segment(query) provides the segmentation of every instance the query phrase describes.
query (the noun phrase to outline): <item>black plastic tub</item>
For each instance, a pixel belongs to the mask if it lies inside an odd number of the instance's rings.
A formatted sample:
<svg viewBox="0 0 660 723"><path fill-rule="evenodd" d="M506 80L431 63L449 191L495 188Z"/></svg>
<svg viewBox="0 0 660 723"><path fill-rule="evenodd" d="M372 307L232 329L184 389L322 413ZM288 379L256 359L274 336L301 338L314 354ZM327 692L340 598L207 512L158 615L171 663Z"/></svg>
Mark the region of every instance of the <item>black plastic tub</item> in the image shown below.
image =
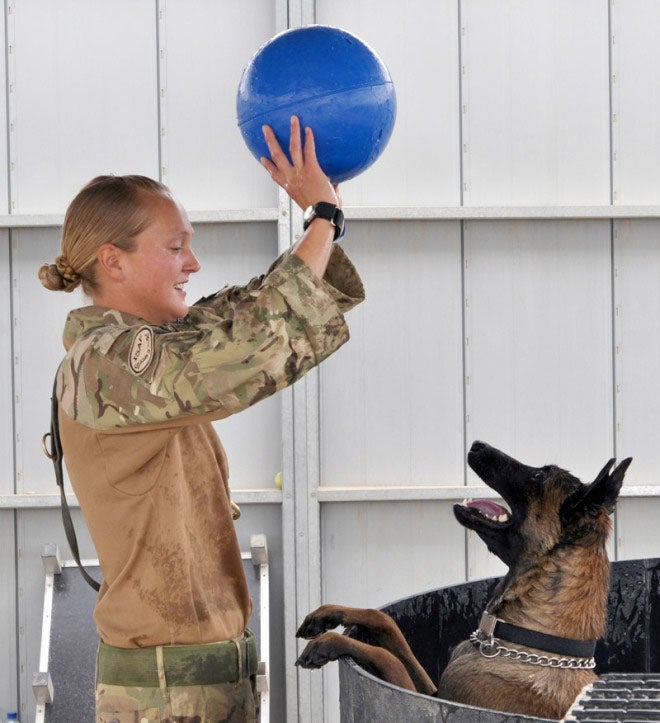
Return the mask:
<svg viewBox="0 0 660 723"><path fill-rule="evenodd" d="M598 643L595 655L598 675L624 673L649 674L660 673L660 558L612 562L611 586L608 604L608 620L606 637ZM499 578L491 578L430 591L397 601L381 608L396 620L420 662L436 684L447 663L453 647L468 637L478 624L479 618ZM341 721L345 723L421 721L441 721L445 723L508 723L514 721L540 721L545 719L505 713L456 704L449 701L410 692L384 682L364 670L350 659L344 658L339 663ZM644 720L659 720L653 716Z"/></svg>

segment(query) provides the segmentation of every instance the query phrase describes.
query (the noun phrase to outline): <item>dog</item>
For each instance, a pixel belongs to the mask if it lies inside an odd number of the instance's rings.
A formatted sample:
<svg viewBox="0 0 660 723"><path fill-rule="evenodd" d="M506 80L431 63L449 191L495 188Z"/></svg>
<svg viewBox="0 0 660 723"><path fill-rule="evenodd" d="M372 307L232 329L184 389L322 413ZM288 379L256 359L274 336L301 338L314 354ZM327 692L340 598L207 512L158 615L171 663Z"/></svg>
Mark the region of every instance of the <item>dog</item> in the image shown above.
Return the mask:
<svg viewBox="0 0 660 723"><path fill-rule="evenodd" d="M561 719L584 687L597 679L593 657L596 641L604 635L610 570L606 544L611 528L610 516L615 507L623 479L632 458L626 459L613 469L615 459L610 459L591 484L584 484L567 471L556 466L530 467L483 442L475 442L468 453L468 464L485 483L499 494L510 510L491 500L473 500L453 507L458 523L478 534L490 551L505 563L509 571L498 582L473 635L456 646L437 686L425 672L393 619L379 610L323 605L305 618L296 635L310 640L295 664L311 670L346 655L384 680L401 687L454 702L515 714ZM339 625L367 632L373 645L331 630Z"/></svg>

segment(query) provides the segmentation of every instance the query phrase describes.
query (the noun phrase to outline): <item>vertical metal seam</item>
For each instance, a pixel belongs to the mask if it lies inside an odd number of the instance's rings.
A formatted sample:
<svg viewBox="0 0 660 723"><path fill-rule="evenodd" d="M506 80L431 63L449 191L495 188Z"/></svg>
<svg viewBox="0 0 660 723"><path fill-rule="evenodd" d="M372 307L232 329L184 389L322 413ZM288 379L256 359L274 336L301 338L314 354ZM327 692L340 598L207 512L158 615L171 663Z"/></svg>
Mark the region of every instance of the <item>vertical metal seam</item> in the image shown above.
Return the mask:
<svg viewBox="0 0 660 723"><path fill-rule="evenodd" d="M14 0L5 0L4 7L5 30L6 130L7 156L7 201L8 213L12 214L15 209L15 146L14 101L15 74L14 53L15 49ZM11 361L11 419L13 446L12 466L14 495L18 492L18 459L16 391L20 376L16 360L17 348L15 316L17 312L15 294L13 252L14 232L10 227L7 232L8 271L10 280L9 291L10 345ZM15 561L14 559L15 651L17 665L16 678L17 708L21 708L21 702L23 695L23 677L21 673L21 611L20 586L21 574L19 549L19 523L22 511L15 509L13 513L13 525ZM25 712L23 703L21 714Z"/></svg>
<svg viewBox="0 0 660 723"><path fill-rule="evenodd" d="M285 688L286 718L289 723L295 723L300 719L301 700L303 696L301 688L301 670L294 665L297 654L297 640L295 636L297 625L299 590L298 563L298 536L296 526L296 502L298 481L296 459L297 419L300 415L296 401L296 388L290 388L283 392L281 412L282 426L282 473L283 477L281 522L283 557L283 597L290 602L284 606L284 626ZM278 193L278 248L281 253L292 244L294 233L291 202L286 193L281 189ZM276 32L281 32L293 26L297 15L294 5L299 4L300 0L276 0Z"/></svg>
<svg viewBox="0 0 660 723"><path fill-rule="evenodd" d="M619 324L617 318L617 300L615 239L615 220L611 219L609 224L610 236L610 273L611 285L610 296L611 330L612 338L611 342L612 376L612 449L613 455L616 459L618 446L618 398L617 388L618 380L617 337ZM615 511L613 523L613 559L618 560L618 511Z"/></svg>
<svg viewBox="0 0 660 723"><path fill-rule="evenodd" d="M308 424L306 429L307 441L307 480L306 495L308 522L308 544L310 548L309 556L311 567L309 577L309 590L310 602L312 606L317 607L316 598L320 598L320 547L319 530L320 520L318 498L318 490L320 475L320 431L321 421L320 398L320 380L321 370L317 367L306 377L307 391L306 397L307 411L306 416Z"/></svg>
<svg viewBox="0 0 660 723"><path fill-rule="evenodd" d="M618 441L618 394L617 387L619 375L617 353L617 337L619 330L617 315L616 252L616 221L612 218L609 225L610 237L610 280L611 284L610 297L611 327L611 351L612 367L611 371L612 395L612 448L613 456L617 457ZM607 10L608 14L607 18L608 74L608 118L609 140L609 199L610 205L614 205L615 193L615 170L614 119L614 81L613 74L614 70L613 47L613 0L609 0ZM613 556L616 561L619 556L619 548L618 511L616 511L613 520Z"/></svg>
<svg viewBox="0 0 660 723"><path fill-rule="evenodd" d="M167 184L167 158L166 121L167 117L166 108L166 50L163 46L165 34L166 14L165 0L156 0L156 69L157 91L157 143L158 177L161 182Z"/></svg>
<svg viewBox="0 0 660 723"><path fill-rule="evenodd" d="M307 497L309 472L308 458L309 448L308 426L310 422L308 415L308 405L309 381L307 376L300 384L294 386L293 426L294 442L293 464L295 483L293 498L293 510L294 514L293 525L295 531L296 565L295 569L296 583L296 615L298 619L302 613L299 608L308 605L310 582L310 563L308 505ZM298 719L311 720L311 690L313 683L310 672L298 670Z"/></svg>
<svg viewBox="0 0 660 723"><path fill-rule="evenodd" d="M459 142L459 206L464 206L464 138L463 125L464 121L463 104L463 77L462 18L462 0L457 0L457 21L458 26L457 31L458 75L458 104L459 124L458 123Z"/></svg>
<svg viewBox="0 0 660 723"><path fill-rule="evenodd" d="M307 506L307 542L308 548L307 563L308 599L311 610L321 604L323 583L321 525L321 506L319 502L318 494L321 472L321 369L317 367L312 375L308 375L306 382L308 386L306 419L308 472L305 487ZM315 715L315 708L317 704L322 717L325 720L325 676L310 677L310 691L309 710L311 715ZM317 7L316 0L308 0L303 2L301 18L303 25L317 23Z"/></svg>
<svg viewBox="0 0 660 723"><path fill-rule="evenodd" d="M15 146L12 142L13 119L14 109L12 100L15 82L13 57L10 58L10 47L13 48L14 42L14 24L13 19L14 11L13 4L14 0L5 0L4 6L5 18L5 67L6 95L5 102L7 123L6 130L7 156L7 206L9 214L13 213L12 202L12 193L14 189L13 177L14 163L13 155Z"/></svg>
<svg viewBox="0 0 660 723"><path fill-rule="evenodd" d="M295 516L295 470L294 455L295 437L294 422L295 410L293 390L288 389L283 392L281 410L282 436L282 503L281 520L283 559L283 598L290 603L284 605L284 625L285 637L284 641L285 667L284 675L285 683L285 698L288 721L296 721L298 708L298 670L294 665L296 654L296 640L295 636L297 608L296 545Z"/></svg>
<svg viewBox="0 0 660 723"><path fill-rule="evenodd" d="M464 485L467 485L467 437L468 431L467 416L468 404L467 381L467 345L466 290L465 220L459 220L461 279L461 319L462 341L462 390L463 412L463 453L462 457ZM457 0L457 42L458 64L458 106L459 122L458 126L459 136L459 205L464 206L464 151L463 147L464 139L463 126L464 122L463 105L463 67L462 0ZM468 533L465 529L463 535L464 557L464 577L467 581L469 577L469 554Z"/></svg>
<svg viewBox="0 0 660 723"><path fill-rule="evenodd" d="M462 385L463 407L463 457L462 455L464 485L467 485L468 467L467 469L468 433L468 424L467 420L468 410L468 401L467 378L468 371L467 352L467 333L466 292L467 294L466 279L465 227L465 220L460 220L460 251L461 273L461 317L462 339ZM467 581L469 577L469 554L468 531L464 530L464 575Z"/></svg>
<svg viewBox="0 0 660 723"><path fill-rule="evenodd" d="M614 70L613 47L614 42L613 29L613 0L609 0L608 5L608 16L607 20L608 36L608 100L609 120L608 124L609 134L609 201L610 205L614 205L615 195L615 175L614 168L615 160L614 127L614 79L613 74Z"/></svg>
<svg viewBox="0 0 660 723"><path fill-rule="evenodd" d="M14 493L18 493L18 449L16 433L17 426L16 419L17 387L20 380L20 370L18 364L18 343L16 337L16 316L18 309L15 293L13 252L14 238L14 229L8 228L7 234L9 273L10 282L9 289L10 336L11 372L12 423L14 443L13 471L14 475ZM12 211L12 191L15 186L12 182L13 148L11 128L13 124L14 109L12 100L13 90L15 80L13 59L8 56L13 55L14 38L13 15L13 0L5 0L5 57L7 125L7 155L9 163L8 182L8 203L10 215Z"/></svg>
<svg viewBox="0 0 660 723"><path fill-rule="evenodd" d="M320 542L319 538L320 512L317 495L315 505L312 501L319 474L320 414L318 399L318 370L314 370L293 393L293 464L296 483L293 493L295 565L295 613L299 617L310 610L300 611L301 606L309 607L313 600L320 599ZM297 668L297 694L295 720L307 720L318 711L324 718L324 682L322 676L313 676L310 672ZM315 22L316 14L315 0L288 0L288 28L303 26ZM291 244L302 230L302 215L289 201L289 237ZM280 209L288 200L288 196L280 194ZM294 635L298 620L293 619L294 629L286 634ZM291 721L295 717L288 712L287 716Z"/></svg>
<svg viewBox="0 0 660 723"><path fill-rule="evenodd" d="M293 629L284 631L295 641L296 617L303 613L299 608L303 605L308 606L311 600L319 594L312 595L312 562L313 552L318 557L319 549L312 550L312 529L318 530L318 522L314 526L311 515L315 513L311 501L312 486L316 482L310 480L310 473L318 475L319 431L318 389L313 387L314 383L318 384L318 369L306 378L298 388L293 390L293 475L295 479L292 508L293 516L295 567L293 571L295 586ZM295 712L289 706L292 696L287 695L287 717L290 721L311 719L313 705L324 717L324 691L323 678L296 667L296 689ZM303 26L315 22L316 11L315 0L287 0L287 28ZM280 215L284 215L288 209L288 237L290 243L294 242L296 235L302 232L302 216L283 192L280 196ZM310 425L315 425L314 430L310 430Z"/></svg>
<svg viewBox="0 0 660 723"><path fill-rule="evenodd" d="M322 597L321 507L318 498L318 489L321 472L321 427L320 384L321 370L317 367L307 379L308 391L306 396L307 408L306 418L307 422L307 476L306 485L308 566L307 576L308 584L308 603L310 610L320 606ZM311 677L312 685L310 699L310 711L313 712L313 705L317 694L320 707L324 705L323 678L319 676Z"/></svg>

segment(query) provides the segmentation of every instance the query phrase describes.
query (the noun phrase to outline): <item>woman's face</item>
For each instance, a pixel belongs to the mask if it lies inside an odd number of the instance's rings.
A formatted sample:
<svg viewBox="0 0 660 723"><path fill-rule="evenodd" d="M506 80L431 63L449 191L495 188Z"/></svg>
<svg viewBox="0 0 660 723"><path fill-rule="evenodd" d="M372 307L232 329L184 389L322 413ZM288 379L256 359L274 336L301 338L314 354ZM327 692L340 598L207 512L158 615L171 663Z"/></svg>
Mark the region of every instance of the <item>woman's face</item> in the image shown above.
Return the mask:
<svg viewBox="0 0 660 723"><path fill-rule="evenodd" d="M186 315L188 311L185 287L190 275L201 268L191 248L193 230L183 207L171 197L153 195L148 200L151 221L147 228L136 237L134 250L123 254L124 285L122 291L125 303L122 308L154 324L159 324L173 321Z"/></svg>

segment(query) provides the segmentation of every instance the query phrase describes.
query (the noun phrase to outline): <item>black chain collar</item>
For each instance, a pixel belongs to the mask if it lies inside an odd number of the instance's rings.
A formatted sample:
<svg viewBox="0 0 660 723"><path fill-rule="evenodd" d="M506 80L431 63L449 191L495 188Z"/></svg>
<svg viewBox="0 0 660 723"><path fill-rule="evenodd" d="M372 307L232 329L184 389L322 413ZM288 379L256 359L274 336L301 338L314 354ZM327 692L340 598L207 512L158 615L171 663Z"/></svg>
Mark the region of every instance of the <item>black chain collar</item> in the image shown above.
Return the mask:
<svg viewBox="0 0 660 723"><path fill-rule="evenodd" d="M494 657L501 655L532 664L562 668L595 668L594 654L597 640L583 641L550 635L504 622L485 610L478 628L470 637L471 642L479 647L482 654L487 657ZM501 645L501 640L534 648L566 657L558 658L523 652Z"/></svg>

